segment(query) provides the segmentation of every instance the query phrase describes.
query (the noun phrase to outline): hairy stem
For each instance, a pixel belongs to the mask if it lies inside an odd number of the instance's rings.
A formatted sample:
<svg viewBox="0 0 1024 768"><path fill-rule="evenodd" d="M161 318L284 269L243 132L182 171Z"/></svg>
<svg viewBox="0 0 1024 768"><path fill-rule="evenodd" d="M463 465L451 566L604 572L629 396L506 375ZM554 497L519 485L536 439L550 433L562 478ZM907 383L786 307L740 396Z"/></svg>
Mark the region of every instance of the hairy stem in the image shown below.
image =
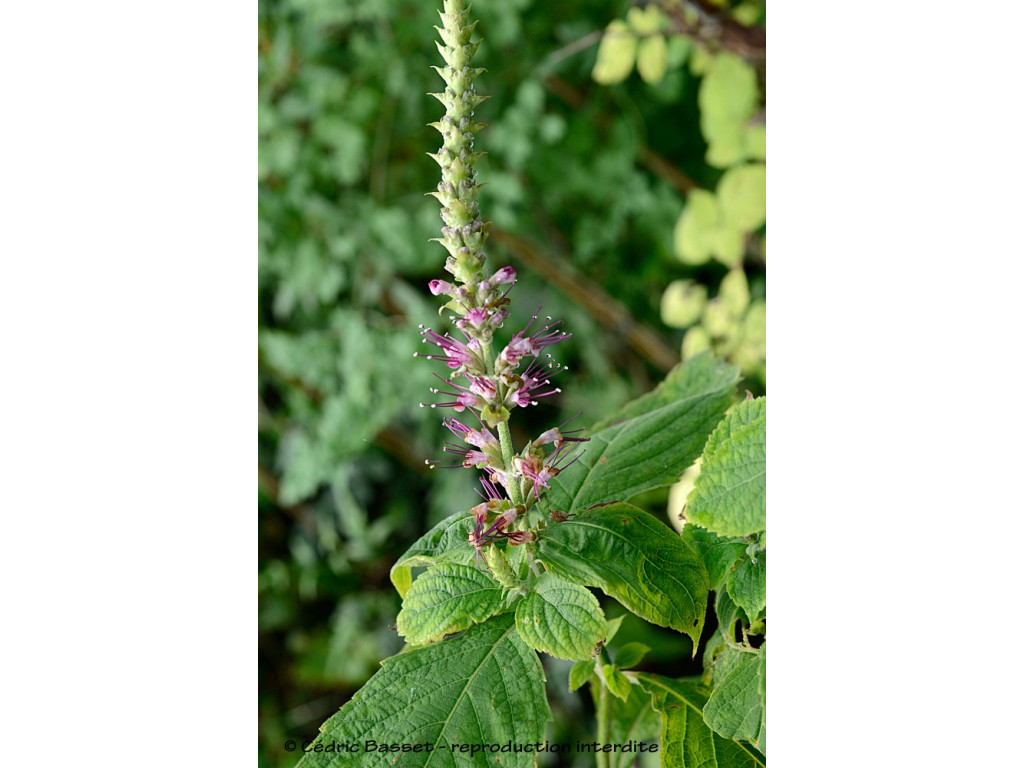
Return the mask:
<svg viewBox="0 0 1024 768"><path fill-rule="evenodd" d="M600 689L598 697L596 716L597 720L597 742L602 745L609 743L610 733L610 722L611 708L610 693L607 685L598 682ZM597 768L610 768L610 753L599 752L595 755Z"/></svg>

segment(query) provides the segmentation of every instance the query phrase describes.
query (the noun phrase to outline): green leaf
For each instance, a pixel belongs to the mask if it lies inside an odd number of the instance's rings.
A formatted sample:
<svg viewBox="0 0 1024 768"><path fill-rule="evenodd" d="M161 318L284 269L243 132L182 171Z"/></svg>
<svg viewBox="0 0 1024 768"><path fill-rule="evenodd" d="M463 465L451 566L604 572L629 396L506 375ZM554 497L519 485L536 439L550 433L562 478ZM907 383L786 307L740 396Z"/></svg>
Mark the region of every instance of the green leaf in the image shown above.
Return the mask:
<svg viewBox="0 0 1024 768"><path fill-rule="evenodd" d="M569 674L569 691L572 692L576 691L590 679L594 672L596 661L595 657L575 662L570 669Z"/></svg>
<svg viewBox="0 0 1024 768"><path fill-rule="evenodd" d="M733 267L739 263L743 257L745 238L741 230L724 222L711 234L712 255L716 260L728 267Z"/></svg>
<svg viewBox="0 0 1024 768"><path fill-rule="evenodd" d="M705 354L677 366L655 390L627 404L609 421L594 426L581 458L551 481L548 499L553 507L575 513L596 503L614 500L625 501L642 492L671 485L698 456L709 434L724 414L738 379L737 369Z"/></svg>
<svg viewBox="0 0 1024 768"><path fill-rule="evenodd" d="M666 72L668 59L668 51L665 39L662 35L653 35L640 40L637 51L636 69L646 83L655 84L662 80Z"/></svg>
<svg viewBox="0 0 1024 768"><path fill-rule="evenodd" d="M711 435L704 449L701 472L687 501L687 519L723 536L740 536L753 534L766 529L766 406L764 397L741 403L733 409Z"/></svg>
<svg viewBox="0 0 1024 768"><path fill-rule="evenodd" d="M680 534L682 539L699 553L709 576L710 588L717 590L735 562L744 554L747 544L741 540L733 540L720 537L693 523L687 523Z"/></svg>
<svg viewBox="0 0 1024 768"><path fill-rule="evenodd" d="M610 643L618 631L626 615L625 613L613 619L607 620L607 632L605 642L606 644Z"/></svg>
<svg viewBox="0 0 1024 768"><path fill-rule="evenodd" d="M711 346L711 339L706 329L701 326L696 326L689 329L684 336L681 349L681 356L685 361L689 361L701 353L710 350Z"/></svg>
<svg viewBox="0 0 1024 768"><path fill-rule="evenodd" d="M323 727L313 745L346 742L358 743L361 752L307 753L298 765L308 768L315 766L392 766L399 755L362 752L366 739L381 744L433 744L433 752L401 753L401 766L431 766L435 768L463 768L469 757L450 750L451 744L522 743L543 741L546 721L551 717L545 694L543 672L537 655L524 644L515 630L512 615L501 615L448 641L407 651L384 661L380 670ZM502 754L502 766L533 767L534 756L530 754Z"/></svg>
<svg viewBox="0 0 1024 768"><path fill-rule="evenodd" d="M723 589L716 592L715 608L717 620L720 628L726 637L735 638L735 623L740 620L745 625L749 625L749 620L744 611L735 602L727 590Z"/></svg>
<svg viewBox="0 0 1024 768"><path fill-rule="evenodd" d="M746 653L729 649L716 663L714 678L715 685L703 710L705 721L710 728L720 735L730 739L749 741L764 752L763 698L760 689L758 672L760 665L760 654Z"/></svg>
<svg viewBox="0 0 1024 768"><path fill-rule="evenodd" d="M608 744L627 744L632 741L653 741L657 739L660 728L660 718L651 705L651 698L639 685L630 685L628 697L624 700L614 697L608 697L606 704L609 715ZM611 752L609 756L609 765L613 768L634 768L636 761L636 753L619 753ZM591 692L596 711L601 690L600 686L591 686Z"/></svg>
<svg viewBox="0 0 1024 768"><path fill-rule="evenodd" d="M620 670L615 665L609 664L603 664L601 668L601 674L609 691L619 699L624 700L628 698L632 686L630 682Z"/></svg>
<svg viewBox="0 0 1024 768"><path fill-rule="evenodd" d="M766 762L762 756L746 745L723 737L709 730L701 712L708 698L697 680L676 680L652 674L640 673L637 677L640 684L651 696L653 707L661 716L661 738L660 751L663 768L733 768L766 766Z"/></svg>
<svg viewBox="0 0 1024 768"><path fill-rule="evenodd" d="M759 552L756 563L746 557L727 575L726 586L731 597L744 611L752 619L756 618L765 607L766 603L766 552Z"/></svg>
<svg viewBox="0 0 1024 768"><path fill-rule="evenodd" d="M675 280L669 284L661 298L661 314L662 322L671 327L682 328L691 325L699 320L707 299L707 287L692 280Z"/></svg>
<svg viewBox="0 0 1024 768"><path fill-rule="evenodd" d="M616 652L615 659L615 665L621 669L631 669L641 662L647 653L651 650L649 646L638 642L632 642L624 645Z"/></svg>
<svg viewBox="0 0 1024 768"><path fill-rule="evenodd" d="M661 12L657 5L652 4L642 8L633 6L628 9L626 16L626 20L629 26L637 35L644 36L652 35L660 29L663 17Z"/></svg>
<svg viewBox="0 0 1024 768"><path fill-rule="evenodd" d="M689 193L684 210L677 221L674 232L674 248L676 256L685 263L695 265L706 263L711 255L714 245L714 237L719 225L719 212L717 199L713 193L706 190L696 189Z"/></svg>
<svg viewBox="0 0 1024 768"><path fill-rule="evenodd" d="M623 20L612 20L606 29L598 49L596 62L592 72L593 79L600 84L609 85L621 82L627 78L633 69L637 46L637 39Z"/></svg>
<svg viewBox="0 0 1024 768"><path fill-rule="evenodd" d="M430 566L442 559L466 563L475 561L475 551L468 543L468 534L473 525L473 517L470 513L460 512L447 517L418 539L398 560L392 568L390 574L392 582L403 599L412 585L411 567Z"/></svg>
<svg viewBox="0 0 1024 768"><path fill-rule="evenodd" d="M614 503L589 510L544 532L539 541L537 557L550 572L561 578L584 585L598 587L638 616L658 625L670 627L691 637L696 648L703 625L708 595L707 574L699 555L664 524L636 507L622 503Z"/></svg>
<svg viewBox="0 0 1024 768"><path fill-rule="evenodd" d="M742 268L736 268L731 270L723 279L719 287L718 298L731 315L737 319L743 316L750 302L750 293L746 276Z"/></svg>
<svg viewBox="0 0 1024 768"><path fill-rule="evenodd" d="M751 66L734 54L725 53L715 56L707 70L701 83L698 95L702 132L710 144L722 135L734 131L737 126L742 126L751 116L756 108L758 95L756 74Z"/></svg>
<svg viewBox="0 0 1024 768"><path fill-rule="evenodd" d="M762 125L748 128L745 135L745 148L747 156L753 159L762 160L766 160L766 127Z"/></svg>
<svg viewBox="0 0 1024 768"><path fill-rule="evenodd" d="M735 167L728 170L719 182L717 189L718 204L722 222L743 231L754 231L766 222L766 166L761 164L749 164Z"/></svg>
<svg viewBox="0 0 1024 768"><path fill-rule="evenodd" d="M442 639L446 636L487 620L502 608L507 591L490 575L471 565L441 563L432 568L415 581L403 600L403 606L397 617L398 632L411 644L417 645Z"/></svg>
<svg viewBox="0 0 1024 768"><path fill-rule="evenodd" d="M586 588L546 573L539 577L531 592L518 603L515 614L517 628L524 641L532 647L556 657L569 660L581 660L593 657L606 634L606 620L596 597Z"/></svg>

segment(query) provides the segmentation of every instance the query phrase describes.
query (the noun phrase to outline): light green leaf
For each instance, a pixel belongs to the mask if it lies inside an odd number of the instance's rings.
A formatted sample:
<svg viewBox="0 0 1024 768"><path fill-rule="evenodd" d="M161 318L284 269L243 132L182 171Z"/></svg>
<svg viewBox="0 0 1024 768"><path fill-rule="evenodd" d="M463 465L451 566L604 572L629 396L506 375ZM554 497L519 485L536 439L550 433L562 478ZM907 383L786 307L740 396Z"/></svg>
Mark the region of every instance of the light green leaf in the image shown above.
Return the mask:
<svg viewBox="0 0 1024 768"><path fill-rule="evenodd" d="M506 593L504 588L489 574L471 565L440 563L429 570L415 581L403 600L403 606L397 617L397 631L410 643L416 645L440 640L446 635L461 631L486 620L502 609Z"/></svg>
<svg viewBox="0 0 1024 768"><path fill-rule="evenodd" d="M733 599L753 621L766 606L766 552L759 552L755 563L747 557L741 560L737 567L728 574L726 581L727 590Z"/></svg>
<svg viewBox="0 0 1024 768"><path fill-rule="evenodd" d="M674 248L676 256L685 263L695 265L706 263L711 255L714 243L713 239L719 223L718 203L714 194L706 190L695 189L689 193L684 210L677 221L674 232Z"/></svg>
<svg viewBox="0 0 1024 768"><path fill-rule="evenodd" d="M660 10L656 4L650 4L643 8L633 6L628 9L626 17L626 21L633 32L640 36L645 36L654 34L660 29L662 22L662 15Z"/></svg>
<svg viewBox="0 0 1024 768"><path fill-rule="evenodd" d="M575 662L570 669L568 679L570 693L576 691L590 679L594 672L596 661L595 657Z"/></svg>
<svg viewBox="0 0 1024 768"><path fill-rule="evenodd" d="M749 127L745 134L745 154L750 158L764 161L766 158L766 127L762 125Z"/></svg>
<svg viewBox="0 0 1024 768"><path fill-rule="evenodd" d="M743 402L733 409L712 434L704 450L701 472L687 501L687 519L720 535L729 536L741 536L756 533L766 529L766 407L764 397Z"/></svg>
<svg viewBox="0 0 1024 768"><path fill-rule="evenodd" d="M719 182L717 189L719 209L722 222L743 231L753 231L766 222L766 166L761 164L749 164L735 167L728 170Z"/></svg>
<svg viewBox="0 0 1024 768"><path fill-rule="evenodd" d="M620 670L613 665L609 664L603 664L601 668L601 674L609 691L619 699L624 700L628 698L632 686L630 682Z"/></svg>
<svg viewBox="0 0 1024 768"><path fill-rule="evenodd" d="M724 414L738 378L737 368L704 355L677 366L655 390L627 404L609 421L594 426L581 458L551 481L548 499L553 507L575 513L596 503L612 500L627 500L642 492L671 485L697 457L708 435Z"/></svg>
<svg viewBox="0 0 1024 768"><path fill-rule="evenodd" d="M724 53L716 56L704 75L698 94L698 103L701 115L701 130L711 144L722 134L734 131L736 126L745 124L756 108L758 95L756 74L751 66L734 54Z"/></svg>
<svg viewBox="0 0 1024 768"><path fill-rule="evenodd" d="M379 744L432 742L433 752L401 753L402 767L463 768L468 757L452 751L451 744L522 743L543 741L546 721L551 717L545 694L543 671L536 653L525 645L515 630L512 615L502 615L447 641L407 651L384 661L381 668L338 713L325 723L313 745L355 741L360 747L359 753L307 753L299 763L304 768L323 766L391 767L400 755L363 751L365 741L372 740ZM502 767L531 768L534 763L534 755L522 753L502 754Z"/></svg>
<svg viewBox="0 0 1024 768"><path fill-rule="evenodd" d="M735 562L744 554L747 544L741 540L733 540L718 536L693 523L687 523L680 534L682 539L695 549L700 555L704 563L709 576L710 589L717 590Z"/></svg>
<svg viewBox="0 0 1024 768"><path fill-rule="evenodd" d="M468 543L468 534L473 524L473 517L470 513L460 512L447 517L418 539L398 560L392 568L390 574L392 582L403 599L412 584L411 567L430 566L442 559L466 564L475 561L475 551Z"/></svg>
<svg viewBox="0 0 1024 768"><path fill-rule="evenodd" d="M537 557L555 576L580 584L598 587L640 617L658 625L670 627L688 635L697 643L702 629L708 594L707 574L699 556L670 529L650 515L628 504L613 503L589 510L544 532L539 541Z"/></svg>
<svg viewBox="0 0 1024 768"><path fill-rule="evenodd" d="M732 267L738 264L743 258L745 237L740 229L723 223L712 235L712 254L715 259L726 266Z"/></svg>
<svg viewBox="0 0 1024 768"><path fill-rule="evenodd" d="M657 675L642 673L637 676L641 686L651 695L653 707L661 716L661 739L660 752L663 768L762 768L767 764L763 757L747 745L724 738L710 730L703 719L702 710L707 700L707 696L697 680L675 680Z"/></svg>
<svg viewBox="0 0 1024 768"><path fill-rule="evenodd" d="M722 281L719 288L718 297L733 318L742 318L750 302L750 293L746 276L742 268L736 268L731 270Z"/></svg>
<svg viewBox="0 0 1024 768"><path fill-rule="evenodd" d="M627 78L633 69L637 46L637 40L623 20L612 20L606 29L598 49L596 62L592 74L593 79L600 84L609 85L621 82Z"/></svg>
<svg viewBox="0 0 1024 768"><path fill-rule="evenodd" d="M531 592L518 603L515 614L517 628L524 641L532 647L556 657L569 660L581 660L593 657L606 633L606 623L603 612L595 596L586 588L546 573L539 577Z"/></svg>
<svg viewBox="0 0 1024 768"><path fill-rule="evenodd" d="M615 665L621 669L630 669L639 664L650 650L650 647L642 643L636 642L632 642L624 645L616 652L615 659Z"/></svg>
<svg viewBox="0 0 1024 768"><path fill-rule="evenodd" d="M709 139L708 148L705 158L708 164L717 168L729 168L746 159L746 136L742 123L727 123L718 126L716 135Z"/></svg>
<svg viewBox="0 0 1024 768"><path fill-rule="evenodd" d="M760 665L759 654L746 653L729 649L716 663L714 675L714 687L703 710L704 720L710 728L720 735L730 739L748 741L764 752L763 699L760 690L758 672Z"/></svg>
<svg viewBox="0 0 1024 768"><path fill-rule="evenodd" d="M690 360L703 352L710 350L711 346L711 339L706 329L701 326L696 326L689 329L684 336L681 349L681 356L685 362Z"/></svg>
<svg viewBox="0 0 1024 768"><path fill-rule="evenodd" d="M663 322L670 327L683 328L693 324L699 320L707 299L707 287L692 280L675 280L669 284L661 298L661 317Z"/></svg>
<svg viewBox="0 0 1024 768"><path fill-rule="evenodd" d="M665 39L662 35L653 35L640 40L637 51L636 69L646 83L655 84L662 80L667 69L668 51Z"/></svg>

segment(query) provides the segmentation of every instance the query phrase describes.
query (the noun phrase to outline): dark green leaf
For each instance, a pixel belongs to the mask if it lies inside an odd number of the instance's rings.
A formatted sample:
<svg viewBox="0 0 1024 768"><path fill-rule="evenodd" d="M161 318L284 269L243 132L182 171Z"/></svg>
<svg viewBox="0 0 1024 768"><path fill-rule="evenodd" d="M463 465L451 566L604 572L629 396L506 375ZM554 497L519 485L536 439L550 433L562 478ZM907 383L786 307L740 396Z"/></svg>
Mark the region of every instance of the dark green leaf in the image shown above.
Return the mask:
<svg viewBox="0 0 1024 768"><path fill-rule="evenodd" d="M693 523L687 523L680 534L683 541L691 545L701 556L709 575L710 589L718 589L734 563L744 554L747 544L741 540L736 540L720 537Z"/></svg>
<svg viewBox="0 0 1024 768"><path fill-rule="evenodd" d="M710 730L703 719L702 710L708 698L698 680L675 680L657 675L642 673L637 676L641 686L651 694L654 709L660 713L662 726L660 751L663 768L739 768L765 766L766 762L763 757L747 745L724 738Z"/></svg>
<svg viewBox="0 0 1024 768"><path fill-rule="evenodd" d="M729 593L736 604L740 606L751 619L755 619L766 606L766 552L762 551L756 555L757 559L756 563L749 558L743 558L736 567L728 575L726 579L726 586Z"/></svg>
<svg viewBox="0 0 1024 768"><path fill-rule="evenodd" d="M720 735L730 739L750 741L764 753L764 700L760 692L758 671L760 666L759 653L748 653L728 648L716 662L714 673L714 688L704 708L704 720L710 728Z"/></svg>
<svg viewBox="0 0 1024 768"><path fill-rule="evenodd" d="M526 646L515 630L512 615L501 615L448 641L412 650L384 661L382 667L323 728L314 745L353 741L360 746L360 753L307 753L299 766L391 766L400 755L402 767L464 768L468 755L457 762L457 754L446 748L453 744L542 742L550 713L545 696L543 671L536 653ZM381 753L363 754L364 741L372 740L380 744L433 743L433 752L391 754ZM533 767L533 754L503 754L501 766Z"/></svg>
<svg viewBox="0 0 1024 768"><path fill-rule="evenodd" d="M580 584L598 587L639 616L661 626L670 627L688 635L697 643L703 626L708 594L708 577L700 557L670 529L650 515L628 504L614 503L589 510L550 528L540 538L537 558L553 573L561 578Z"/></svg>
<svg viewBox="0 0 1024 768"><path fill-rule="evenodd" d="M397 617L398 632L411 644L416 645L443 639L446 635L461 631L482 622L502 609L506 591L490 574L470 565L462 565L444 562L432 568L415 581L403 600L403 606Z"/></svg>
<svg viewBox="0 0 1024 768"><path fill-rule="evenodd" d="M724 414L738 378L737 369L708 355L701 355L675 368L655 390L626 405L610 420L594 426L581 458L551 481L549 500L554 507L575 513L596 503L614 500L625 501L640 493L675 483L682 472L699 456L708 436Z"/></svg>

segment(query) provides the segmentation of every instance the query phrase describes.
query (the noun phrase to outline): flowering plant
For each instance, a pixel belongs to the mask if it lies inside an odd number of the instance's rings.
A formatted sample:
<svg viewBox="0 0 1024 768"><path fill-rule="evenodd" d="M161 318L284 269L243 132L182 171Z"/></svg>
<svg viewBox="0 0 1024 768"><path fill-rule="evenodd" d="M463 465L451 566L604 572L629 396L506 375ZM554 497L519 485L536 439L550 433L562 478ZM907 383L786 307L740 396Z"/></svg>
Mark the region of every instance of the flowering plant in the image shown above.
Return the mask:
<svg viewBox="0 0 1024 768"><path fill-rule="evenodd" d="M391 579L404 601L395 626L411 647L389 660L329 722L303 760L318 765L534 765L536 752L560 751L544 740L549 714L539 653L574 662L569 674L570 690L590 684L596 703L597 732L593 750L599 765L611 765L609 752L661 751L663 765L763 765L765 748L765 399L748 399L734 405L738 370L703 354L674 369L656 390L630 403L581 437L581 429L549 428L517 450L508 425L516 412L560 391L551 381L563 369L546 349L569 338L558 320L533 318L503 345L499 343L517 273L509 266L490 272L486 257L487 225L479 215L474 138L482 128L474 113L483 100L473 85L482 70L469 66L478 47L463 0L444 0L439 49L447 66L436 68L447 86L435 96L447 110L435 126L444 140L434 157L443 172L438 188L448 280L432 279L429 292L444 298L458 337L421 326L422 341L438 349L422 356L447 366L430 408L451 408L458 416L443 419L457 441L444 444L448 460L428 460L429 466L482 470L480 504L452 515L421 537L392 568ZM648 649L640 643L612 644L621 619L607 621L594 586L642 619L690 636L694 655L704 646L705 677L676 679L636 670ZM628 501L643 492L672 485L699 458L703 467L688 498L682 535ZM644 709L657 712L661 731L630 731ZM702 636L711 592L718 626L709 639Z"/></svg>

